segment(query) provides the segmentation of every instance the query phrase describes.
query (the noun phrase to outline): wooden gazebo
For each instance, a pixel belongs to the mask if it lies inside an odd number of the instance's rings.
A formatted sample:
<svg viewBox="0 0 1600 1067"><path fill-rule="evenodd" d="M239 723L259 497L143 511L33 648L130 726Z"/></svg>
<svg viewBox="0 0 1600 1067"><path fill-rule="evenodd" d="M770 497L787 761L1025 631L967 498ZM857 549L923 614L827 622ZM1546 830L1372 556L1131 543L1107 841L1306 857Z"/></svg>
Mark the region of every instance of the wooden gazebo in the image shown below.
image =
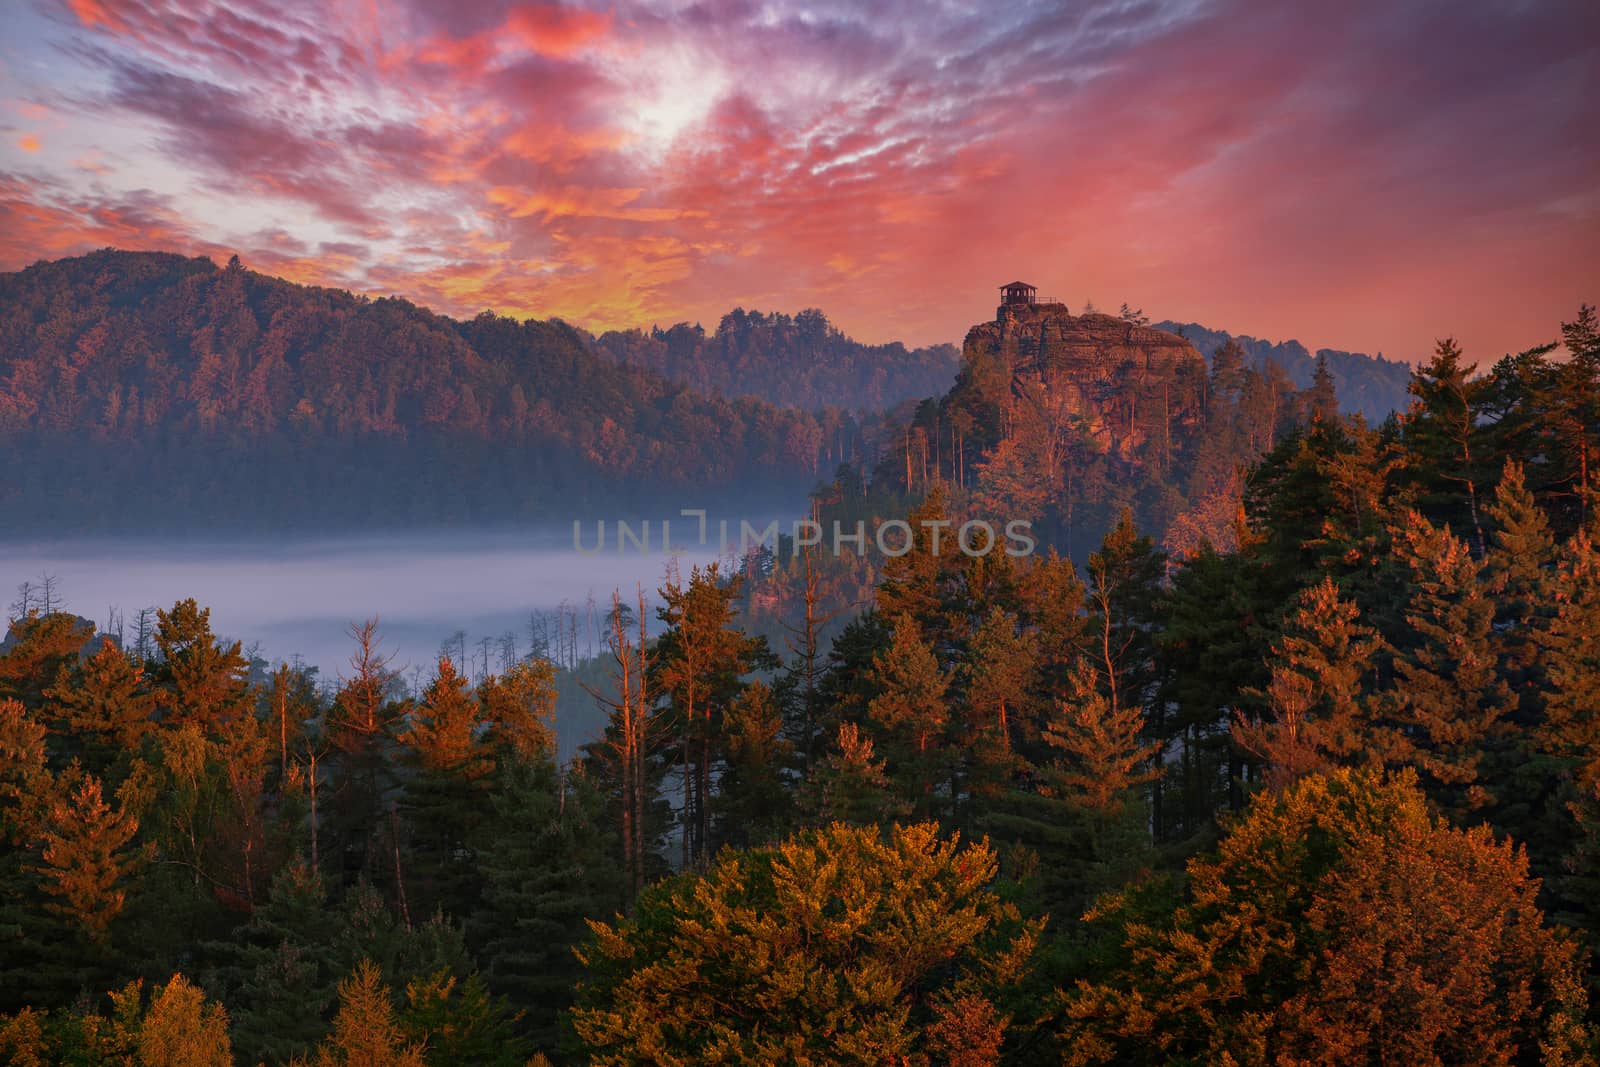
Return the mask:
<svg viewBox="0 0 1600 1067"><path fill-rule="evenodd" d="M1033 305L1036 301L1037 287L1021 281L1015 281L999 287L1001 292L1003 305Z"/></svg>

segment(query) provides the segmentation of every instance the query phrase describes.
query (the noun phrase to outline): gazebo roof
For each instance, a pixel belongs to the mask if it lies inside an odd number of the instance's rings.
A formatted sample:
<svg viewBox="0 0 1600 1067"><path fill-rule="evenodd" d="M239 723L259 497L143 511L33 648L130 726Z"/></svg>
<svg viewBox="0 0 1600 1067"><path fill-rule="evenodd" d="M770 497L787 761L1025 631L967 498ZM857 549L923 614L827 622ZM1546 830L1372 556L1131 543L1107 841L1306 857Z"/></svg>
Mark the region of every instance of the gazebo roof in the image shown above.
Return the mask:
<svg viewBox="0 0 1600 1067"><path fill-rule="evenodd" d="M1036 286L1020 281L1015 281L998 287L1003 290L1006 289L1023 288L1031 290L1035 290Z"/></svg>

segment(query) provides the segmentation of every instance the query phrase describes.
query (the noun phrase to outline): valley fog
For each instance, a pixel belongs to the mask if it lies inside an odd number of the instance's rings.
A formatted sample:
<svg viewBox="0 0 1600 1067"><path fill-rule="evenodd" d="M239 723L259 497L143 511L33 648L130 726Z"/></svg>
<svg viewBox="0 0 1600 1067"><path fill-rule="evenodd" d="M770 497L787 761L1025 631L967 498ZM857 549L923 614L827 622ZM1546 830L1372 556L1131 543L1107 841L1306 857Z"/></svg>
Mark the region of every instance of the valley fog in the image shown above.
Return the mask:
<svg viewBox="0 0 1600 1067"><path fill-rule="evenodd" d="M647 554L632 547L619 554L609 523L604 551L587 556L574 550L571 527L516 533L459 532L361 537L182 543L114 539L0 544L0 590L12 604L23 582L39 586L45 574L55 578L55 597L63 609L90 619L102 630L120 613L125 642L133 643L140 608L168 608L190 596L209 609L215 633L237 641L272 665L299 657L328 685L349 672L350 624L378 617L383 650L409 683L431 675L442 643L464 631L470 672L476 679L486 637L490 668L498 672L507 633L518 657L531 649L530 616L565 604L579 612L578 654L587 655L594 638L585 625L591 595L599 618L608 608L613 588L631 603L640 584L651 602L673 558L683 569L718 558L715 546L679 548L669 556L653 541ZM596 544L592 521L583 528L585 548Z"/></svg>

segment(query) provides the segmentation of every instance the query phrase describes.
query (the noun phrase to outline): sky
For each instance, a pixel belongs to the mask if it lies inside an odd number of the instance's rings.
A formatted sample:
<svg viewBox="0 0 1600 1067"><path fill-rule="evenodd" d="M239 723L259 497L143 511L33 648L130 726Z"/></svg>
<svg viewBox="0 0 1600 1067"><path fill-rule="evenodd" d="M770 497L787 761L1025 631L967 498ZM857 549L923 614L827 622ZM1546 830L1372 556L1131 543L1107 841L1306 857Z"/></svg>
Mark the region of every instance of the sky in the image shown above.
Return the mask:
<svg viewBox="0 0 1600 1067"><path fill-rule="evenodd" d="M1019 277L1080 311L1087 301L1261 337L1417 359L1450 334L1479 362L1555 338L1560 322L1600 296L1600 11L1594 0L1288 3L1277 0L1059 2L643 0L591 5L462 0L238 0L0 0L0 271L107 246L200 253L299 281L407 297L444 313L559 317L594 330L715 320L732 307L790 311L816 306L862 341L958 342L972 323L992 317L998 285Z"/></svg>

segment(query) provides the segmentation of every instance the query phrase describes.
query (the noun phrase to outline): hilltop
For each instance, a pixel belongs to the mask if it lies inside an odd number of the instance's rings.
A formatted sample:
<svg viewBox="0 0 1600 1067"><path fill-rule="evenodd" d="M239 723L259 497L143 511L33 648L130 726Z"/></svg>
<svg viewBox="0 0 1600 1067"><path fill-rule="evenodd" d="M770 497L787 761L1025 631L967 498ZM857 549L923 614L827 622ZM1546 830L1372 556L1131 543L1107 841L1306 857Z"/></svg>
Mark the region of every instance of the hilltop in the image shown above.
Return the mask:
<svg viewBox="0 0 1600 1067"><path fill-rule="evenodd" d="M650 370L599 358L575 329L557 321L515 320L486 313L462 322L404 301L299 285L243 268L174 254L105 250L0 275L0 443L11 461L0 499L4 525L31 531L363 525L566 519L595 508L675 506L679 495L759 491L765 500L792 499L860 442L852 420L785 409L755 399L707 396Z"/></svg>
<svg viewBox="0 0 1600 1067"><path fill-rule="evenodd" d="M909 350L900 342L868 346L845 335L819 309L806 309L793 316L738 308L723 316L711 335L698 324L679 323L668 329L610 331L594 339L595 350L616 361L645 367L702 392L754 396L774 404L811 410L833 407L854 411L881 411L907 400L917 400L949 390L960 363L958 350L948 343Z"/></svg>

